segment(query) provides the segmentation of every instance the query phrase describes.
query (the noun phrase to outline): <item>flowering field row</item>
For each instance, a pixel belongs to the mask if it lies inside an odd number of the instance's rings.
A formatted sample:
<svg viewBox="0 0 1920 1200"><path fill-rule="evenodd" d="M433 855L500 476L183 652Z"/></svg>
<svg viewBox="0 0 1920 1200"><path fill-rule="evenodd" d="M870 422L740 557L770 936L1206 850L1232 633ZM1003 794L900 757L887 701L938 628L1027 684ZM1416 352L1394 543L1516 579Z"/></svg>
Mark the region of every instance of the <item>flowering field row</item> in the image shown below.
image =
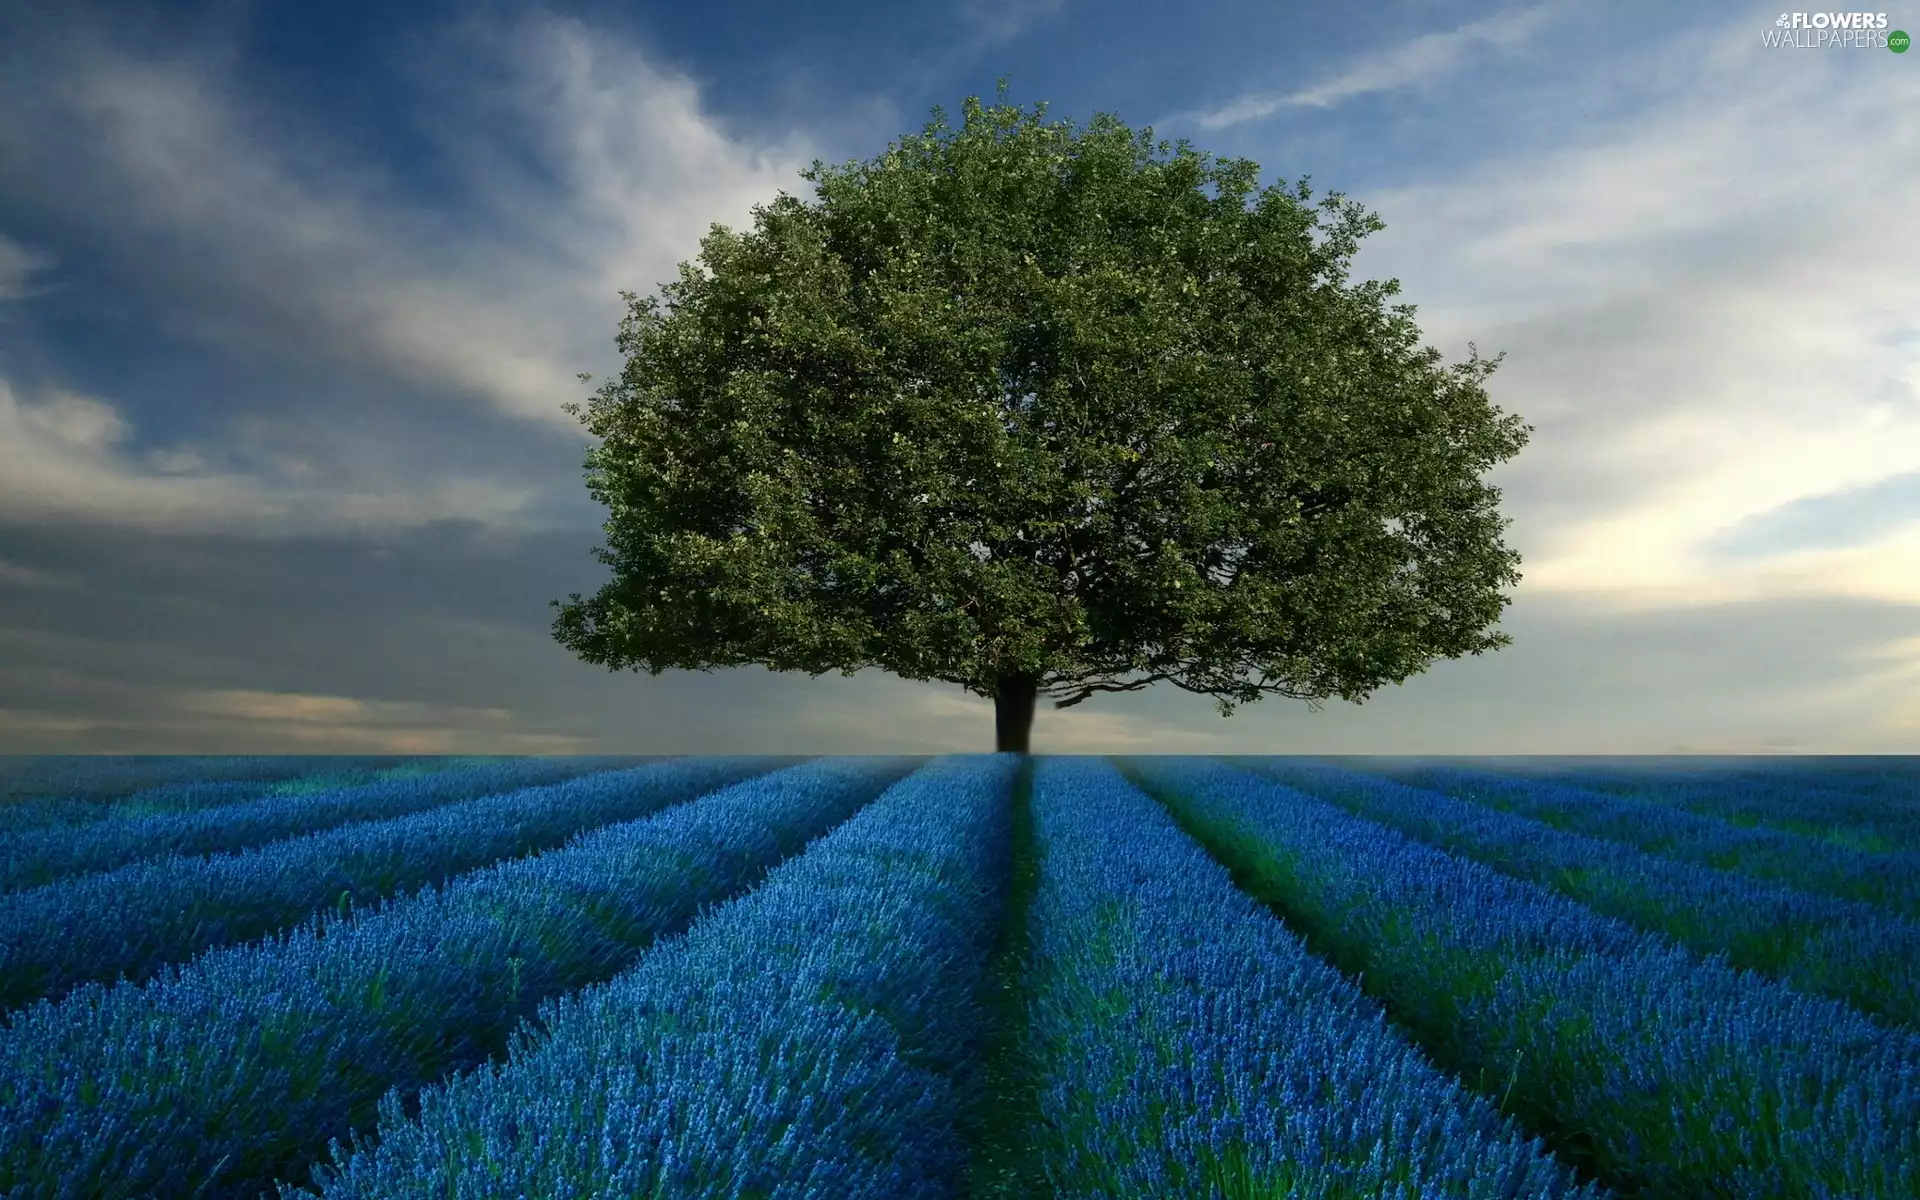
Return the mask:
<svg viewBox="0 0 1920 1200"><path fill-rule="evenodd" d="M1869 851L1920 851L1920 773L1891 766L1847 768L1845 760L1815 760L1816 766L1800 766L1793 760L1746 768L1607 768L1585 765L1567 770L1515 762L1486 763L1484 769L1498 774L1543 777L1558 785L1642 799L1716 818L1802 834ZM1430 764L1405 764L1416 771Z"/></svg>
<svg viewBox="0 0 1920 1200"><path fill-rule="evenodd" d="M1104 763L1046 758L1036 766L1032 802L1040 881L1030 915L1029 1018L1024 1049L1037 1095L1031 1151L1051 1195L1066 1197L1329 1196L1559 1197L1592 1194L1485 1102L1439 1071L1383 1021L1381 1010L1253 900L1157 805Z"/></svg>
<svg viewBox="0 0 1920 1200"><path fill-rule="evenodd" d="M0 799L10 802L49 799L106 799L168 784L232 780L267 780L292 778L309 772L386 762L390 764L409 760L389 757L376 758L345 756L108 756L48 755L0 757Z"/></svg>
<svg viewBox="0 0 1920 1200"><path fill-rule="evenodd" d="M374 1147L352 1155L340 1152L316 1194L332 1200L430 1195L623 1196L815 1196L849 1200L912 1200L948 1196L967 1156L959 1132L980 1036L975 997L983 983L1009 864L1008 790L1016 759L986 756L937 763L898 784L865 811L771 874L762 888L702 921L607 984L546 1006L540 1032L519 1040L507 1062L462 1075L421 1095L417 1118L388 1102Z"/></svg>
<svg viewBox="0 0 1920 1200"><path fill-rule="evenodd" d="M0 988L37 1000L0 1015L0 1196L255 1199L722 1197L1072 1198L1603 1200L1611 1196L1920 1198L1920 1035L1910 1028L1916 943L1894 913L1597 838L1444 793L1309 763L978 755L936 759L672 759L617 771L550 762L555 778L384 814L266 835L265 798L235 806L246 841L230 853L145 859L0 896ZM123 813L69 831L82 841L152 820Z"/></svg>
<svg viewBox="0 0 1920 1200"><path fill-rule="evenodd" d="M704 907L740 893L776 863L854 812L910 767L897 760L824 760L744 782L648 819L609 827L558 850L479 871L387 907L316 921L260 943L211 952L142 986L86 984L57 1005L44 1002L12 1014L0 1042L0 1194L137 1197L252 1194L362 1123L388 1088L416 1089L455 1069L486 1061L542 999L609 978L629 965L655 938L680 930Z"/></svg>
<svg viewBox="0 0 1920 1200"><path fill-rule="evenodd" d="M1798 892L1741 875L1641 852L1616 842L1566 832L1551 824L1363 773L1293 760L1255 759L1245 763L1257 772L1434 846L1494 867L1507 875L1543 884L1595 910L1666 936L1705 955L1722 954L1734 965L1778 976L1803 991L1837 998L1898 1023L1920 1030L1920 926L1871 905Z"/></svg>
<svg viewBox="0 0 1920 1200"><path fill-rule="evenodd" d="M1436 1058L1505 1098L1507 1108L1579 1163L1632 1195L1907 1197L1920 1193L1920 1036L1876 1025L1849 1008L1694 955L1543 888L1404 838L1333 805L1222 763L1143 758L1126 763L1257 894L1369 990Z"/></svg>
<svg viewBox="0 0 1920 1200"><path fill-rule="evenodd" d="M0 891L33 887L78 874L107 870L133 862L165 856L227 852L356 821L383 819L485 795L570 778L601 768L594 760L519 758L484 761L465 768L295 796L269 795L232 805L99 821L80 828L50 827L0 834Z"/></svg>
<svg viewBox="0 0 1920 1200"><path fill-rule="evenodd" d="M1744 826L1655 800L1609 794L1552 781L1518 779L1485 772L1426 765L1396 770L1393 778L1538 820L1561 829L1636 846L1662 856L1772 881L1800 891L1877 904L1908 916L1920 916L1920 853L1894 851L1877 853L1779 829ZM1308 765L1279 758L1268 762L1280 770L1308 769ZM1882 803L1879 812L1896 811Z"/></svg>
<svg viewBox="0 0 1920 1200"><path fill-rule="evenodd" d="M132 811L211 806L264 796L308 780L325 780L338 787L368 782L386 773L443 769L444 765L402 758L302 757L176 757L141 759L61 757L57 758L0 760L0 833L50 826L75 826Z"/></svg>
<svg viewBox="0 0 1920 1200"><path fill-rule="evenodd" d="M559 783L458 802L385 821L358 822L229 854L154 859L0 896L0 1010L63 993L89 980L139 979L212 947L253 939L294 925L321 909L373 903L495 862L559 845L579 832L638 817L770 768L771 760L711 757L671 761L620 771L595 772Z"/></svg>

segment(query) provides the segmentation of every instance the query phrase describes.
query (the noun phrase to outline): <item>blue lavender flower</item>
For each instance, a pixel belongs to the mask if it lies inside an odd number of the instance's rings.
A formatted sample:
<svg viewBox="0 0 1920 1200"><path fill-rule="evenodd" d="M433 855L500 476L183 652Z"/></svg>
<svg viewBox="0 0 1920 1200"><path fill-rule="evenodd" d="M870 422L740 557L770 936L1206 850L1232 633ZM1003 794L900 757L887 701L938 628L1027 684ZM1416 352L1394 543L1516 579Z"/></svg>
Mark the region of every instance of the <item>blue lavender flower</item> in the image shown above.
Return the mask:
<svg viewBox="0 0 1920 1200"><path fill-rule="evenodd" d="M1920 1027L1920 927L1872 905L1799 892L1738 873L1641 852L1613 841L1566 832L1546 822L1363 773L1295 760L1251 759L1248 767L1424 842L1487 864L1506 874L1548 886L1598 911L1663 935L1703 954L1723 954L1732 964L1774 975L1812 994L1830 996L1909 1027Z"/></svg>
<svg viewBox="0 0 1920 1200"><path fill-rule="evenodd" d="M1012 755L943 759L898 784L862 813L771 873L751 894L712 912L611 982L543 1005L540 1028L518 1037L509 1058L425 1091L411 1120L391 1097L383 1106L378 1141L352 1152L337 1146L316 1190L281 1192L330 1200L433 1194L466 1196L832 1197L836 1200L909 1200L953 1196L967 1157L957 1124L970 1091L981 1032L976 994L982 986L1006 883Z"/></svg>
<svg viewBox="0 0 1920 1200"><path fill-rule="evenodd" d="M144 979L165 963L183 961L204 949L254 938L292 925L319 909L366 904L497 861L559 844L588 828L633 819L777 765L778 760L712 757L668 761L621 771L598 771L565 782L462 801L384 821L359 822L230 854L156 859L0 896L0 1009L61 995L87 980Z"/></svg>
<svg viewBox="0 0 1920 1200"><path fill-rule="evenodd" d="M703 909L748 888L770 868L846 818L914 765L908 760L823 760L752 779L652 817L580 835L563 848L489 867L393 903L339 917L328 915L260 943L216 950L139 986L86 984L58 1004L44 1001L10 1015L0 1034L0 1194L38 1197L250 1196L375 1116L374 1103L390 1088L410 1091L503 1050L513 1029L542 1000L618 974L655 940L684 928Z"/></svg>
<svg viewBox="0 0 1920 1200"><path fill-rule="evenodd" d="M1805 833L1739 824L1689 809L1693 804L1715 809L1722 800L1731 814L1755 807L1752 790L1726 787L1663 789L1662 794L1690 805L1580 788L1568 780L1528 780L1457 768L1417 765L1393 771L1398 779L1546 822L1557 828L1632 845L1664 857L1769 880L1800 891L1881 905L1907 917L1920 916L1920 853L1896 850L1874 852ZM1795 792L1792 813L1820 828L1832 828L1818 814L1819 792L1806 788ZM1262 762L1263 769L1304 770L1311 767L1278 759ZM1875 807L1882 813L1897 811L1883 802Z"/></svg>
<svg viewBox="0 0 1920 1200"><path fill-rule="evenodd" d="M1877 1200L1920 1195L1920 1036L1876 1025L1850 1008L1695 955L1543 888L1413 841L1324 801L1221 763L1139 758L1126 765L1255 890L1366 986L1433 1055L1509 1105L1554 1144L1627 1194L1764 1197L1825 1196Z"/></svg>
<svg viewBox="0 0 1920 1200"><path fill-rule="evenodd" d="M40 828L0 834L0 891L30 887L86 872L107 870L141 860L174 855L230 851L352 822L388 818L476 797L564 779L596 769L586 760L525 758L483 762L467 768L299 796L275 795L223 807L99 821L81 828Z"/></svg>
<svg viewBox="0 0 1920 1200"><path fill-rule="evenodd" d="M1034 1064L1041 1122L1032 1149L1054 1194L1059 1197L1308 1195L1313 1196L1589 1197L1597 1195L1493 1110L1434 1067L1385 1023L1380 1010L1251 899L1154 803L1103 762L1047 758L1036 765L1033 802L1041 874L1030 915L1028 1056Z"/></svg>

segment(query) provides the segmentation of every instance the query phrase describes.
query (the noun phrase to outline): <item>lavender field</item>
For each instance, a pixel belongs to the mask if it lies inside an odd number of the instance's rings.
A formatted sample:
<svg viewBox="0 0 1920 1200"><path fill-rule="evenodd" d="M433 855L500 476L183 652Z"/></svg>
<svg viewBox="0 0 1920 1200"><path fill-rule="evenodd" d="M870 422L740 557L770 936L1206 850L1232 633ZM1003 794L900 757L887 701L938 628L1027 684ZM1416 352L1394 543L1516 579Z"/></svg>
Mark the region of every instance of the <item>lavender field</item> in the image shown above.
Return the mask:
<svg viewBox="0 0 1920 1200"><path fill-rule="evenodd" d="M1920 760L1465 760L1022 756L931 757L0 759L0 1193L8 1197L1086 1197L1920 1197Z"/></svg>

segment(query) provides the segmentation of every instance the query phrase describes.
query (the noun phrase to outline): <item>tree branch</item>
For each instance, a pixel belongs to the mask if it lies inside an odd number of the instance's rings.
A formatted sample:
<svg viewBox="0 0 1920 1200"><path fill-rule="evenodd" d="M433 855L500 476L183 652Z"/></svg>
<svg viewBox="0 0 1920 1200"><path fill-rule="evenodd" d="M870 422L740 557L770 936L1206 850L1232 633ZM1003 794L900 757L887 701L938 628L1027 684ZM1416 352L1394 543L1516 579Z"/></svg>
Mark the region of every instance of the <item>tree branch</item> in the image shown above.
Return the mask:
<svg viewBox="0 0 1920 1200"><path fill-rule="evenodd" d="M1157 674L1144 679L1124 684L1101 683L1084 685L1068 699L1055 701L1056 710L1076 705L1097 692L1125 692L1141 690L1158 681L1170 679L1171 675Z"/></svg>

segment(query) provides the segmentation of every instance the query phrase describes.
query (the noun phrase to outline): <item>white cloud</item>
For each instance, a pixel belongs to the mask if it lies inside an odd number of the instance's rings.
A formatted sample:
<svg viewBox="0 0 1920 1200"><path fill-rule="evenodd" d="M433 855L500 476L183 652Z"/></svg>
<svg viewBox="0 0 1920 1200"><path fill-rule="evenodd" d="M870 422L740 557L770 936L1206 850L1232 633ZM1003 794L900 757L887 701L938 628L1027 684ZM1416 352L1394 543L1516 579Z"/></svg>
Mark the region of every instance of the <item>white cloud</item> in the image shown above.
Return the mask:
<svg viewBox="0 0 1920 1200"><path fill-rule="evenodd" d="M36 709L0 708L0 738L20 738L22 745L28 745L41 752L45 752L44 747L90 735L103 726L103 722L95 718L63 714Z"/></svg>
<svg viewBox="0 0 1920 1200"><path fill-rule="evenodd" d="M1066 6L1066 0L965 0L957 7L962 21L980 41L991 44L1011 40L1044 20L1060 13Z"/></svg>
<svg viewBox="0 0 1920 1200"><path fill-rule="evenodd" d="M1430 341L1461 358L1466 338L1509 357L1488 385L1494 399L1537 427L1531 446L1501 472L1529 589L1583 592L1630 605L1714 604L1779 595L1825 594L1920 602L1920 574L1899 565L1913 550L1912 527L1888 520L1867 544L1805 547L1735 563L1711 551L1716 539L1744 521L1794 502L1864 487L1920 468L1920 348L1902 335L1920 319L1920 280L1888 243L1920 207L1920 132L1883 115L1920 104L1920 78L1877 71L1862 59L1762 50L1757 38L1675 48L1698 59L1695 88L1619 127L1550 149L1493 161L1449 182L1411 186L1365 197L1389 227L1363 244L1355 275L1400 277ZM1876 129L1872 138L1831 137L1834 128Z"/></svg>
<svg viewBox="0 0 1920 1200"><path fill-rule="evenodd" d="M67 589L79 587L82 581L76 577L62 573L50 572L0 559L0 584L8 584L21 587Z"/></svg>
<svg viewBox="0 0 1920 1200"><path fill-rule="evenodd" d="M28 282L31 276L52 266L56 260L52 255L32 249L15 240L0 235L0 303L22 300L52 290L51 286L31 287Z"/></svg>
<svg viewBox="0 0 1920 1200"><path fill-rule="evenodd" d="M5 379L0 379L0 514L13 523L54 518L83 518L169 531L221 530L279 534L348 529L379 531L456 517L510 526L535 498L534 489L464 475L369 490L330 476L307 480L262 453L254 471L205 468L205 457L191 446L157 448L141 455L126 448L137 432L117 408L102 400L55 389L35 403L21 399Z"/></svg>
<svg viewBox="0 0 1920 1200"><path fill-rule="evenodd" d="M84 453L100 453L112 444L124 441L131 433L130 427L115 409L101 401L62 390L54 390L46 400L35 406L12 405L7 411L19 423L22 440L35 439Z"/></svg>
<svg viewBox="0 0 1920 1200"><path fill-rule="evenodd" d="M514 714L501 708L457 708L413 702L373 701L337 695L235 689L182 691L171 700L177 711L188 714L233 718L249 721L287 723L316 727L351 727L405 725L457 715L465 724L498 728L511 724Z"/></svg>
<svg viewBox="0 0 1920 1200"><path fill-rule="evenodd" d="M170 474L191 473L202 469L207 465L205 459L196 452L176 449L156 449L148 453L147 461L161 472Z"/></svg>
<svg viewBox="0 0 1920 1200"><path fill-rule="evenodd" d="M1479 49L1513 50L1529 42L1558 16L1565 5L1556 2L1508 10L1452 30L1420 36L1381 52L1363 56L1333 77L1301 90L1251 92L1209 111L1172 116L1169 121L1189 120L1203 129L1218 129L1257 120L1286 108L1328 108L1356 96L1400 90L1449 76L1472 64Z"/></svg>
<svg viewBox="0 0 1920 1200"><path fill-rule="evenodd" d="M67 669L18 670L0 667L0 681L59 701L87 697L87 712L46 705L34 707L0 705L0 742L52 753L70 745L94 753L139 752L156 744L208 748L217 753L358 753L428 755L489 754L569 754L590 752L591 739L525 728L520 715L509 709L352 697L328 693L180 687L91 678Z"/></svg>
<svg viewBox="0 0 1920 1200"><path fill-rule="evenodd" d="M1529 91L1530 121L1554 137L1511 152L1477 144L1457 177L1409 163L1420 185L1361 195L1390 225L1363 248L1355 273L1403 278L1429 339L1459 359L1468 339L1509 356L1491 391L1538 427L1533 446L1500 473L1527 575L1519 605L1558 605L1501 655L1447 665L1366 705L1309 715L1276 699L1223 722L1201 699L1174 692L1180 711L1122 696L1035 714L1035 746L1061 752L1762 750L1794 737L1828 751L1908 749L1920 728L1915 655L1899 605L1920 604L1920 529L1889 519L1868 539L1729 558L1713 549L1730 530L1797 501L1862 488L1920 467L1920 290L1897 241L1920 204L1920 132L1886 114L1920 109L1920 80L1892 55L1762 51L1754 27L1610 41L1555 60L1563 108ZM401 49L402 67L434 100L398 113L465 194L451 212L418 203L394 189L379 159L322 132L333 114L315 109L309 126L251 105L226 60L195 53L156 60L101 46L0 81L0 184L113 268L142 315L176 319L218 345L293 352L480 398L498 411L578 432L557 408L610 353L620 288L651 292L715 220L739 227L813 155L799 140L767 147L729 133L703 106L696 83L599 29L538 13L499 28L480 18ZM204 436L167 442L160 419L108 399L0 382L0 509L10 521L81 515L145 527L291 532L469 517L509 524L530 500L526 490L418 472L415 444L386 445L324 414L304 431L277 422L278 398ZM19 748L221 747L453 752L574 747L581 739L518 729L507 708L525 694L521 679L438 706L337 694L338 681L159 691L125 710L73 712L22 686L0 710L0 735ZM680 675L652 690L658 728L579 710L574 727L718 750L779 738L790 751L974 750L992 745L992 705L948 687L902 685L877 699L755 710L765 679L736 680L693 707L699 677ZM1200 118L1214 129L1290 107L1309 117L1349 98L1434 85L1541 42L1560 7L1523 8L1362 59L1303 89L1244 97ZM1636 80L1682 80L1684 87L1623 121L1593 117L1629 67ZM0 299L30 298L51 258L0 239ZM1058 4L969 8L977 37L1014 37ZM1822 619L1832 653L1791 677L1779 665ZM52 588L72 581L0 562L0 583ZM449 623L424 638L466 648L469 633ZM195 660L196 680L239 668ZM1474 79L1500 100L1509 79Z"/></svg>
<svg viewBox="0 0 1920 1200"><path fill-rule="evenodd" d="M796 173L813 155L805 145L763 149L733 141L704 113L693 82L571 19L534 12L506 30L471 22L419 47L418 73L449 91L436 127L426 130L467 173L462 194L490 202L502 224L493 230L453 229L443 216L396 200L372 162L299 124L244 105L221 57L200 54L153 61L92 40L33 79L0 86L0 102L16 91L22 117L0 120L0 141L64 168L29 179L43 205L85 217L89 232L119 259L177 282L177 294L160 298L181 328L217 342L312 354L485 398L504 412L578 431L559 406L584 394L575 377L584 363L606 362L622 308L617 291L654 292L713 224L748 225L751 205L805 186ZM523 131L565 183L556 191L511 163L507 135ZM21 273L19 253L0 243L0 292ZM473 84L475 62L509 71L509 87ZM455 48L480 56L446 60Z"/></svg>
<svg viewBox="0 0 1920 1200"><path fill-rule="evenodd" d="M0 741L11 741L40 753L151 753L154 746L217 747L216 753L450 755L589 754L591 738L450 725L409 726L395 723L395 714L378 707L357 724L264 719L174 719L152 716L120 718L70 715L33 709L0 708ZM461 712L453 710L436 714L440 719L459 719Z"/></svg>

